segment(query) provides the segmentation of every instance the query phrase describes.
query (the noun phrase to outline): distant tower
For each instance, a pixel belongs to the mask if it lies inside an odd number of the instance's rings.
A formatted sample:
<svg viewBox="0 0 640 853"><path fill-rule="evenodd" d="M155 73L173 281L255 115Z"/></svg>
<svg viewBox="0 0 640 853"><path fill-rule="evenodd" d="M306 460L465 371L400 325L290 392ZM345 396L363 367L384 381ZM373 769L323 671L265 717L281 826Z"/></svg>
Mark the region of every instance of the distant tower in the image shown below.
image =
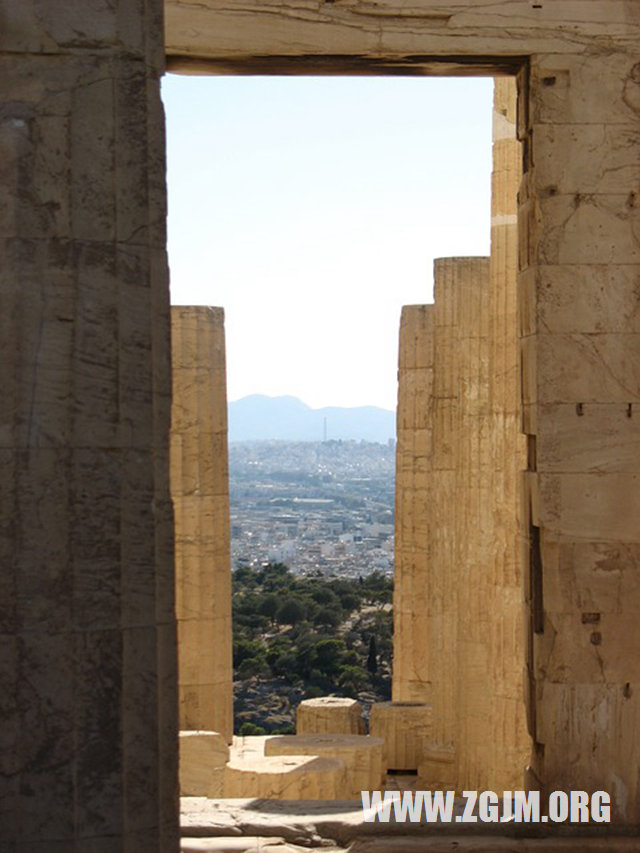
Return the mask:
<svg viewBox="0 0 640 853"><path fill-rule="evenodd" d="M326 442L327 440L327 418L325 415L323 422L323 441Z"/></svg>

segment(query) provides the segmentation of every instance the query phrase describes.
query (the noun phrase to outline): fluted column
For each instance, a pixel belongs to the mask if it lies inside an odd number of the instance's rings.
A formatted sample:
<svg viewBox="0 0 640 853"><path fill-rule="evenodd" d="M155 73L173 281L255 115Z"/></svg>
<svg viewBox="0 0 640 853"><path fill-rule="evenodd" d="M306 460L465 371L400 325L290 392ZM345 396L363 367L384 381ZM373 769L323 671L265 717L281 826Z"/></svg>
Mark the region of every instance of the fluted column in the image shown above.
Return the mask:
<svg viewBox="0 0 640 853"><path fill-rule="evenodd" d="M176 609L178 624L180 726L181 730L206 730L220 732L229 743L233 736L231 587L224 311L220 308L176 306L172 308L172 364L173 388L171 443L171 486L175 515L176 581Z"/></svg>
<svg viewBox="0 0 640 853"><path fill-rule="evenodd" d="M524 691L525 633L522 498L523 473L527 466L526 440L522 432L522 412L520 395L519 330L517 307L517 194L521 176L522 149L516 138L516 83L513 77L501 77L494 80L490 283L489 301L491 370L489 380L491 415L491 475L492 525L490 568L491 582L488 606L496 616L491 625L493 637L488 676L492 696L491 731L487 736L501 748L492 751L486 766L485 788L512 789L520 786L529 754L530 740L526 729Z"/></svg>
<svg viewBox="0 0 640 853"><path fill-rule="evenodd" d="M455 525L454 564L448 568L455 585L456 659L456 692L451 712L455 717L456 782L461 788L472 789L479 780L484 779L491 752L500 746L492 742L492 694L490 682L493 630L491 625L501 617L489 605L493 584L491 557L493 511L490 484L490 451L491 429L489 404L490 346L489 333L489 258L458 260L454 295L458 303L456 331L458 425L455 448L456 473L454 498L448 506Z"/></svg>
<svg viewBox="0 0 640 853"><path fill-rule="evenodd" d="M453 746L455 741L457 673L457 622L456 475L458 461L459 419L458 393L459 373L457 330L460 305L458 295L460 277L468 273L466 259L441 258L436 260L434 266L434 349L432 477L428 526L430 546L430 595L428 600L426 630L423 641L430 654L431 701L433 708L433 742L439 746Z"/></svg>
<svg viewBox="0 0 640 853"><path fill-rule="evenodd" d="M394 593L394 631L393 702L428 702L430 697L429 650L424 643L425 622L430 594L430 545L427 533L430 505L433 417L433 305L415 305L402 307L399 342L396 472L395 498L396 502Z"/></svg>
<svg viewBox="0 0 640 853"><path fill-rule="evenodd" d="M435 306L407 306L402 317L399 382L396 530L396 575L394 641L394 701L427 701L433 704L431 741L433 748L421 766L425 773L440 774L442 762L453 760L456 784L471 789L507 789L520 786L528 749L523 696L524 638L520 484L526 461L521 425L518 372L518 333L516 309L516 271L517 229L515 212L520 150L515 137L515 82L505 78L496 81L494 117L494 162L492 190L492 258L440 258L435 264Z"/></svg>

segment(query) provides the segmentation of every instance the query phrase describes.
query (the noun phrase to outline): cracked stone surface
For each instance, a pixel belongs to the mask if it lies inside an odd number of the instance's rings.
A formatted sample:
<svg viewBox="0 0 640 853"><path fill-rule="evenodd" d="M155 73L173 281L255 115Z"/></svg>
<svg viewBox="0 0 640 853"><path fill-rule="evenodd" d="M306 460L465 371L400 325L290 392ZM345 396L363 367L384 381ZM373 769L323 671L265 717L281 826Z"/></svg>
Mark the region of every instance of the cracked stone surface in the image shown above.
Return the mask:
<svg viewBox="0 0 640 853"><path fill-rule="evenodd" d="M345 802L228 800L207 800L203 798L182 798L183 850L195 853L199 850L245 850L244 843L250 851L263 849L258 845L289 845L294 849L347 850L351 853L416 853L423 850L433 853L452 853L465 850L471 853L513 852L532 853L554 853L558 851L594 853L630 853L637 848L637 839L610 832L607 827L581 827L559 826L551 832L544 825L468 824L463 827L458 823L441 824L383 823L364 823L360 806ZM464 800L456 800L454 816L463 814Z"/></svg>
<svg viewBox="0 0 640 853"><path fill-rule="evenodd" d="M176 610L178 630L180 729L218 731L229 745L233 736L233 719L230 532L227 433L226 358L223 309L203 306L172 306L171 311L172 343L172 415L170 449L171 491L174 505Z"/></svg>

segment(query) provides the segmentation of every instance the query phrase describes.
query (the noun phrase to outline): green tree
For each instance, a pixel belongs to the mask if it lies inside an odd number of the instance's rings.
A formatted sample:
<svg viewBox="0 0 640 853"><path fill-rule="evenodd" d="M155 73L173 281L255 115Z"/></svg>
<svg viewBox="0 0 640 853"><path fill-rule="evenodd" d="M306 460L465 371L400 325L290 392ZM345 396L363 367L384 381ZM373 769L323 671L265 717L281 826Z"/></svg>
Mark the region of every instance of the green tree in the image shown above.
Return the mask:
<svg viewBox="0 0 640 853"><path fill-rule="evenodd" d="M297 667L298 661L295 652L286 652L278 656L271 666L274 675L285 678L288 682L295 682L297 679Z"/></svg>
<svg viewBox="0 0 640 853"><path fill-rule="evenodd" d="M246 590L254 587L258 582L255 572L249 567L238 567L232 574L232 579L234 591L241 589Z"/></svg>
<svg viewBox="0 0 640 853"><path fill-rule="evenodd" d="M347 650L342 657L342 665L359 665L361 660L361 656L353 649L347 649Z"/></svg>
<svg viewBox="0 0 640 853"><path fill-rule="evenodd" d="M293 626L304 619L305 615L305 608L298 598L287 598L278 609L275 615L276 621L280 624Z"/></svg>
<svg viewBox="0 0 640 853"><path fill-rule="evenodd" d="M376 674L378 667L376 637L372 634L370 635L367 660L367 669L372 676Z"/></svg>
<svg viewBox="0 0 640 853"><path fill-rule="evenodd" d="M258 574L258 579L264 590L269 592L289 588L293 580L293 576L287 566L281 563L268 563Z"/></svg>
<svg viewBox="0 0 640 853"><path fill-rule="evenodd" d="M330 677L338 672L345 650L345 646L344 641L340 638L331 638L321 640L315 645L314 652L316 667L325 675Z"/></svg>
<svg viewBox="0 0 640 853"><path fill-rule="evenodd" d="M296 654L297 666L297 671L301 678L305 679L309 679L310 675L315 659L315 640L310 636L306 636L298 642Z"/></svg>
<svg viewBox="0 0 640 853"><path fill-rule="evenodd" d="M338 683L345 692L352 694L356 694L368 686L369 680L367 672L361 667L348 665L341 668L338 679Z"/></svg>
<svg viewBox="0 0 640 853"><path fill-rule="evenodd" d="M242 736L249 736L262 735L266 734L266 729L263 727L247 721L240 726L239 733Z"/></svg>
<svg viewBox="0 0 640 853"><path fill-rule="evenodd" d="M262 658L245 658L237 669L237 674L239 678L244 679L268 674L266 661Z"/></svg>
<svg viewBox="0 0 640 853"><path fill-rule="evenodd" d="M266 616L270 620L272 624L274 623L276 614L282 604L282 599L277 595L273 593L263 596L258 605L258 611L261 615Z"/></svg>
<svg viewBox="0 0 640 853"><path fill-rule="evenodd" d="M313 619L314 624L320 626L336 628L342 623L342 611L338 608L326 607L322 607L315 615Z"/></svg>
<svg viewBox="0 0 640 853"><path fill-rule="evenodd" d="M374 571L365 577L362 582L364 597L369 603L381 608L386 604L391 603L393 595L393 579L385 575L379 571Z"/></svg>
<svg viewBox="0 0 640 853"><path fill-rule="evenodd" d="M264 659L265 651L263 644L258 641L249 640L241 638L233 642L233 663L234 667L240 666L244 660L254 658L260 658Z"/></svg>
<svg viewBox="0 0 640 853"><path fill-rule="evenodd" d="M269 622L267 618L257 613L249 614L245 614L243 613L233 617L236 625L240 628L244 628L249 634L249 635L254 637L263 632L268 628Z"/></svg>
<svg viewBox="0 0 640 853"><path fill-rule="evenodd" d="M338 596L334 593L330 587L323 585L324 586L319 586L311 591L311 596L315 602L321 605L334 607L338 606Z"/></svg>
<svg viewBox="0 0 640 853"><path fill-rule="evenodd" d="M340 604L346 614L350 614L360 606L360 598L356 594L347 592L340 595Z"/></svg>

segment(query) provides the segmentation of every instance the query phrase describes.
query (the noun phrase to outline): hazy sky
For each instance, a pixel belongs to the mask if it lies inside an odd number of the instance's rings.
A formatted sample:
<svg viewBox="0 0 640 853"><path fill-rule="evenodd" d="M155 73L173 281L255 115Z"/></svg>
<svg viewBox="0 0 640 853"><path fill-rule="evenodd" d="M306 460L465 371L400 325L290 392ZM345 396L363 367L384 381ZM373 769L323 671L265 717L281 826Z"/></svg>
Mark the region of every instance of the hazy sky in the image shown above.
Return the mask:
<svg viewBox="0 0 640 853"><path fill-rule="evenodd" d="M401 305L431 302L433 257L489 254L492 83L490 79L193 77L168 75L163 84L168 136L169 252L172 303L222 305L226 312L228 394L230 401L252 393L296 395L313 407L373 404L394 409L396 398L397 340Z"/></svg>

